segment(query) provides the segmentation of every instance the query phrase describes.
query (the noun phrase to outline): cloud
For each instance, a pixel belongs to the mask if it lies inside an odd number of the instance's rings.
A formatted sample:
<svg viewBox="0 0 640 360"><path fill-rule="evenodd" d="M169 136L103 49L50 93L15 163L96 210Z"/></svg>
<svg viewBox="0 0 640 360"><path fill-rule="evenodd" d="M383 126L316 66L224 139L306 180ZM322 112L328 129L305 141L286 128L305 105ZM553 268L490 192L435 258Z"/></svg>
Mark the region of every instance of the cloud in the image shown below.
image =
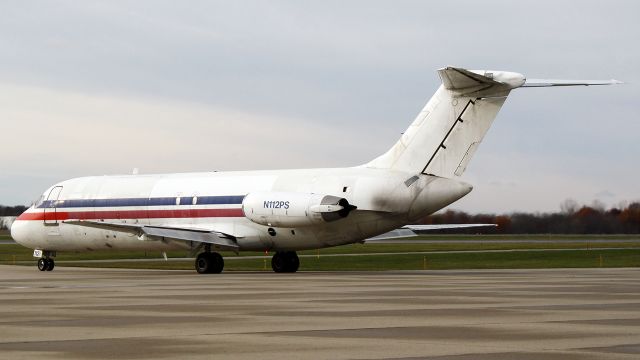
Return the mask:
<svg viewBox="0 0 640 360"><path fill-rule="evenodd" d="M3 177L6 182L8 177L55 177L61 180L71 176L129 173L137 166L144 173L226 170L351 166L367 161L366 146L357 149L353 145L353 134L348 134L337 128L294 118L272 116L216 106L170 100L129 98L93 95L34 87L10 85L0 85L0 105L6 137L3 146L14 151L14 156L5 157L3 163ZM0 195L2 199L11 199L16 190L3 186ZM375 143L376 139L360 134L363 143Z"/></svg>
<svg viewBox="0 0 640 360"><path fill-rule="evenodd" d="M636 19L640 3L624 1L583 1L578 8L572 1L484 1L480 10L476 2L370 1L333 1L311 2L281 1L191 1L188 7L171 1L140 1L134 3L106 1L40 3L34 2L0 3L0 120L8 152L0 184L0 203L21 203L54 181L78 175L129 172L137 166L142 172L347 166L368 161L392 145L440 83L434 69L447 65L519 71L530 77L618 78L632 84L617 87L519 90L510 97L463 178L476 186L473 193L455 206L471 210L551 210L570 194L586 204L602 189L616 189L617 199L636 198L639 169L633 165L640 150L638 113L640 48L635 45L640 24ZM518 186L509 188L489 186L487 181Z"/></svg>

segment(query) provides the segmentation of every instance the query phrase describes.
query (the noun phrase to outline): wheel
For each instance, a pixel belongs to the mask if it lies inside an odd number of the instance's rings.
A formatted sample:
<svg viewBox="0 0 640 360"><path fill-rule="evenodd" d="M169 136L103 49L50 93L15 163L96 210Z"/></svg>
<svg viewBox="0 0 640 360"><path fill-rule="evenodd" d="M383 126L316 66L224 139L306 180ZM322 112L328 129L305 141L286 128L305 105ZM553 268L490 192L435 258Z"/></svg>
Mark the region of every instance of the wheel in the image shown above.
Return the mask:
<svg viewBox="0 0 640 360"><path fill-rule="evenodd" d="M295 272L299 269L299 259L295 251L288 251L286 252L278 252L273 256L272 261L272 268L275 273Z"/></svg>
<svg viewBox="0 0 640 360"><path fill-rule="evenodd" d="M221 273L224 267L224 262L223 258L220 254L216 252L209 253L211 261L212 265L210 271L210 273Z"/></svg>
<svg viewBox="0 0 640 360"><path fill-rule="evenodd" d="M224 267L224 261L222 257L219 253L214 252L212 253L204 252L199 254L195 261L195 268L197 272L201 274L212 273L221 273Z"/></svg>
<svg viewBox="0 0 640 360"><path fill-rule="evenodd" d="M51 258L47 259L45 260L47 260L47 264L46 271L52 271L54 269L55 265L55 263L53 259Z"/></svg>
<svg viewBox="0 0 640 360"><path fill-rule="evenodd" d="M200 253L197 257L195 261L195 268L198 273L201 274L209 273L212 264L211 263L209 255L211 253Z"/></svg>
<svg viewBox="0 0 640 360"><path fill-rule="evenodd" d="M46 271L48 267L48 264L47 259L43 258L40 258L37 263L37 266L40 271Z"/></svg>
<svg viewBox="0 0 640 360"><path fill-rule="evenodd" d="M282 273L286 271L286 265L284 253L280 252L275 252L277 253L273 255L271 263L273 271L277 273Z"/></svg>
<svg viewBox="0 0 640 360"><path fill-rule="evenodd" d="M288 253L287 258L287 272L291 272L292 273L297 272L298 269L300 264L299 257L298 257L296 252L292 251Z"/></svg>

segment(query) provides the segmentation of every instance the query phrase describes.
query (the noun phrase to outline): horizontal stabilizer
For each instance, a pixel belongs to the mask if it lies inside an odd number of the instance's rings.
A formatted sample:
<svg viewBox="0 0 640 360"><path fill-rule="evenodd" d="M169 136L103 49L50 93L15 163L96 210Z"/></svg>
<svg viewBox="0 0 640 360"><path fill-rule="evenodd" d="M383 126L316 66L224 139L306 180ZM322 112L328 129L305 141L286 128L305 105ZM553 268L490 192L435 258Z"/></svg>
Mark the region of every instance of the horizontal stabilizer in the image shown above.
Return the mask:
<svg viewBox="0 0 640 360"><path fill-rule="evenodd" d="M460 95L468 95L473 94L478 97L485 96L506 96L510 90L522 86L525 82L525 77L521 74L513 72L485 70L470 70L454 67L447 67L438 70L439 75L445 88L456 92Z"/></svg>
<svg viewBox="0 0 640 360"><path fill-rule="evenodd" d="M441 78L442 82L446 89L451 90L461 90L484 85L498 85L499 83L489 78L473 72L466 69L453 67L448 67L437 70Z"/></svg>
<svg viewBox="0 0 640 360"><path fill-rule="evenodd" d="M614 79L608 80L570 80L548 79L527 79L525 83L522 87L547 87L570 86L585 86L608 85L623 84L623 82Z"/></svg>

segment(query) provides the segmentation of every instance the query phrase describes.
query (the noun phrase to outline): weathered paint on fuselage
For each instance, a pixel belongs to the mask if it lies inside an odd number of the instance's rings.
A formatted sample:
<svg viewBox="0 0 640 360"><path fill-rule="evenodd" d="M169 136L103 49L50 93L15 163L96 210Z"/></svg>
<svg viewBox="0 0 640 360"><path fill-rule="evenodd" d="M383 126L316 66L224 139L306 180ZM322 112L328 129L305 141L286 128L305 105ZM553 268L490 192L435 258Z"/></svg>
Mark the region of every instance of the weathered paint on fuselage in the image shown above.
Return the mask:
<svg viewBox="0 0 640 360"><path fill-rule="evenodd" d="M52 251L84 251L114 249L138 249L151 250L190 249L199 244L185 241L168 241L146 240L130 233L65 224L63 220L88 219L127 223L186 227L204 229L234 234L241 250L296 250L313 249L352 243L392 230L440 209L468 193L472 189L469 185L448 179L424 175L408 186L405 182L416 174L360 167L348 168L295 170L198 173L83 177L60 182L45 191L42 202L33 206L15 221L12 227L12 235L16 241L27 247ZM343 197L358 208L347 217L331 223L293 228L275 228L276 236L269 235L267 226L254 223L244 216L240 199L250 193L260 191L313 193ZM52 189L58 186L62 187L55 208L49 207L46 200Z"/></svg>

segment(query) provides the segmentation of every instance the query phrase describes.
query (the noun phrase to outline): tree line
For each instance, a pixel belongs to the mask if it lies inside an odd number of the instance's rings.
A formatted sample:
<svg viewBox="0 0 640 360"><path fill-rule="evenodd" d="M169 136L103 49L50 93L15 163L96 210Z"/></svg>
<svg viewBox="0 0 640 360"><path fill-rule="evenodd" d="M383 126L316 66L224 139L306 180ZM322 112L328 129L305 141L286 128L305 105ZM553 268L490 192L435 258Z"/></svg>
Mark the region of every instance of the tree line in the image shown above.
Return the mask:
<svg viewBox="0 0 640 360"><path fill-rule="evenodd" d="M0 205L0 216L18 216L24 212L27 208L28 207L20 205L16 206L6 206Z"/></svg>
<svg viewBox="0 0 640 360"><path fill-rule="evenodd" d="M426 217L418 223L427 224L445 224L468 223L496 224L499 226L492 228L457 230L444 230L440 233L475 233L498 234L640 234L640 202L634 202L627 205L605 209L599 202L591 206L580 206L572 200L567 200L562 204L560 212L546 213L530 213L518 212L506 215L484 214L471 214L461 211L449 210Z"/></svg>

